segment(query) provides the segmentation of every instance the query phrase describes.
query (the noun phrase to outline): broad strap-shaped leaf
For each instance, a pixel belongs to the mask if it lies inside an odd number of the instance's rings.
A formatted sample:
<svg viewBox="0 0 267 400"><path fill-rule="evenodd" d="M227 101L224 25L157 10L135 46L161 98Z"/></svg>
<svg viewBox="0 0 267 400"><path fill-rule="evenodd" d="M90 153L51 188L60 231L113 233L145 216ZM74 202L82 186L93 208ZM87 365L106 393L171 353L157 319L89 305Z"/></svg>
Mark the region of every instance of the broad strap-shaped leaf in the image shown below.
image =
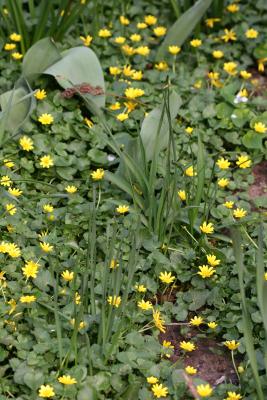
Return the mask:
<svg viewBox="0 0 267 400"><path fill-rule="evenodd" d="M162 115L164 104L163 105L152 110L145 118L142 124L141 129L140 136L142 140L143 145L146 157L146 161L150 161L153 157L156 149L158 152L166 148L168 144L169 138L169 128L168 119L165 111L162 118ZM171 120L175 118L182 103L181 97L174 91L170 95L169 103Z"/></svg>
<svg viewBox="0 0 267 400"><path fill-rule="evenodd" d="M178 19L172 26L169 30L166 36L157 53L156 60L163 60L165 55L168 51L168 46L172 45L176 45L180 47L190 35L191 33L211 4L213 0L198 0L194 5L178 18Z"/></svg>
<svg viewBox="0 0 267 400"><path fill-rule="evenodd" d="M64 89L69 89L82 84L89 84L92 88L92 92L99 87L99 93L103 92L103 94L97 94L83 93L83 97L88 98L89 102L93 102L99 107L104 107L105 103L105 96L104 92L105 88L103 72L99 60L93 50L83 46L75 47L61 53L62 59L49 67L43 72L53 76ZM79 89L77 87L77 93L79 93Z"/></svg>
<svg viewBox="0 0 267 400"><path fill-rule="evenodd" d="M22 73L25 78L30 82L35 79L41 74L49 67L61 59L61 55L55 43L52 38L44 38L35 43L27 52L24 57L22 68Z"/></svg>

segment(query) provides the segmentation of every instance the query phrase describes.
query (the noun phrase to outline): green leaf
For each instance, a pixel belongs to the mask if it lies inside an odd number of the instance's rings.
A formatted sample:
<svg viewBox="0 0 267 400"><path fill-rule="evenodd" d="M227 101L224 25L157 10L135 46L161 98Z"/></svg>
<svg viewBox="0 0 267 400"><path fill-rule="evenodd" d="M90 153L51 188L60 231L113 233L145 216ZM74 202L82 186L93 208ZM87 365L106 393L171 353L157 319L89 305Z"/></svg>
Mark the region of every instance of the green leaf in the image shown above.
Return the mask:
<svg viewBox="0 0 267 400"><path fill-rule="evenodd" d="M213 0L198 0L194 5L178 18L176 22L172 26L169 30L166 36L157 53L156 58L159 61L164 59L165 55L168 51L168 46L173 45L181 46L189 36L211 4Z"/></svg>
<svg viewBox="0 0 267 400"><path fill-rule="evenodd" d="M55 43L52 38L44 38L35 43L27 52L25 55L22 66L22 73L25 78L29 80L35 79L41 74L49 67L61 59L61 55Z"/></svg>
<svg viewBox="0 0 267 400"><path fill-rule="evenodd" d="M142 124L141 128L140 137L141 137L145 152L147 161L151 161L154 156L155 151L159 152L160 151L167 147L169 139L169 132L168 119L166 113L164 114L161 127L159 131L158 130L162 115L162 111L164 106L161 106L153 109L145 118ZM170 112L172 121L175 118L182 103L181 97L174 91L173 91L170 96L169 102L170 106Z"/></svg>
<svg viewBox="0 0 267 400"><path fill-rule="evenodd" d="M244 135L242 139L242 143L248 148L255 149L262 149L262 135L258 133L251 131L249 131Z"/></svg>
<svg viewBox="0 0 267 400"><path fill-rule="evenodd" d="M90 49L83 46L79 47L74 47L61 53L62 59L57 62L45 70L44 73L54 76L58 82L64 89L71 88L75 85L79 85L83 83L89 84L93 87L99 87L105 89L103 72L99 61L95 53ZM105 103L105 95L94 95L87 93L82 96L95 104L99 107L104 107Z"/></svg>

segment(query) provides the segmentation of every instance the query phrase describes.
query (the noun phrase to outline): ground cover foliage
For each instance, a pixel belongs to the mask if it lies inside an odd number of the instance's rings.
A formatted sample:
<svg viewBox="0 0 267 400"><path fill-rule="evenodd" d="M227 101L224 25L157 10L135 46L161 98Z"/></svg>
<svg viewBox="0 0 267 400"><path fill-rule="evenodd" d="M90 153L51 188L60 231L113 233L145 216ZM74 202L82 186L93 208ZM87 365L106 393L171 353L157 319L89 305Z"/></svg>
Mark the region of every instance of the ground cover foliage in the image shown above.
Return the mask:
<svg viewBox="0 0 267 400"><path fill-rule="evenodd" d="M75 13L65 1L51 2L44 18L39 19L46 2L27 2L16 12L19 1L1 3L0 43L1 53L0 176L1 206L0 271L0 399L147 399L162 398L179 400L204 398L233 400L266 398L267 353L266 348L267 321L266 317L267 271L264 262L266 239L266 141L267 125L265 67L267 56L266 4L262 0L227 2L199 0L194 7L188 2L138 0L133 2L77 1ZM212 363L224 365L214 375Z"/></svg>

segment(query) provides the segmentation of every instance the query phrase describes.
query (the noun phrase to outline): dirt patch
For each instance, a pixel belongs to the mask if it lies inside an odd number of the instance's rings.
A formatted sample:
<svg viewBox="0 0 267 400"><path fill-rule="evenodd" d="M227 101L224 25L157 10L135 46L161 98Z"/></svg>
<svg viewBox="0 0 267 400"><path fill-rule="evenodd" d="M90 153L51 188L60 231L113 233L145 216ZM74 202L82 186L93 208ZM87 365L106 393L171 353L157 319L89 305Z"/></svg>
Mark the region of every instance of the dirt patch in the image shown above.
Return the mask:
<svg viewBox="0 0 267 400"><path fill-rule="evenodd" d="M252 171L254 178L254 183L250 186L248 192L251 199L264 195L267 196L267 161L263 161L252 169Z"/></svg>
<svg viewBox="0 0 267 400"><path fill-rule="evenodd" d="M257 69L251 69L250 71L252 74L252 81L254 86L253 93L254 95L258 96L262 96L266 97L267 95L267 76L263 74L260 74Z"/></svg>
<svg viewBox="0 0 267 400"><path fill-rule="evenodd" d="M196 337L200 334L196 329L192 329L185 335L181 335L179 325L172 326L167 326L166 332L160 334L160 343L164 340L171 342L174 347L174 355L169 359L175 363L183 357L185 367L188 365L195 367L198 371L197 376L215 386L223 382L230 382L234 384L238 384L238 380L232 363L230 351L223 347L222 346L221 342L217 342L215 338L210 338ZM183 340L187 341L192 340L195 344L197 348L184 356L178 344ZM235 363L239 364L238 359Z"/></svg>

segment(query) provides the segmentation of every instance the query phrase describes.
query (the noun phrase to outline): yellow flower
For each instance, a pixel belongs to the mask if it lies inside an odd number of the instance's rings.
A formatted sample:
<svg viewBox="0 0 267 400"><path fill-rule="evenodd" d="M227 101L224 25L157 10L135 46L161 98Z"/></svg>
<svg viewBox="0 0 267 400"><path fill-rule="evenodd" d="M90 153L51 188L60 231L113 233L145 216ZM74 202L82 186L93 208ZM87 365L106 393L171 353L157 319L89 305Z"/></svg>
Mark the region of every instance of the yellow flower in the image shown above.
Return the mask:
<svg viewBox="0 0 267 400"><path fill-rule="evenodd" d="M133 34L130 36L130 40L134 42L139 42L142 38L140 34L135 34L137 33Z"/></svg>
<svg viewBox="0 0 267 400"><path fill-rule="evenodd" d="M214 321L210 321L212 322L208 322L207 324L210 329L214 329L219 325Z"/></svg>
<svg viewBox="0 0 267 400"><path fill-rule="evenodd" d="M92 128L94 124L93 123L89 118L85 117L84 120L84 121L89 128Z"/></svg>
<svg viewBox="0 0 267 400"><path fill-rule="evenodd" d="M146 378L147 382L147 383L152 384L154 384L158 382L158 378L154 377L155 376L151 376Z"/></svg>
<svg viewBox="0 0 267 400"><path fill-rule="evenodd" d="M14 204L10 203L8 204L6 204L5 207L7 212L11 215L12 215L16 214L17 210L17 209Z"/></svg>
<svg viewBox="0 0 267 400"><path fill-rule="evenodd" d="M236 33L232 30L224 29L225 35L222 36L222 38L225 42L232 41L230 40L234 41L237 40L236 35Z"/></svg>
<svg viewBox="0 0 267 400"><path fill-rule="evenodd" d="M203 319L200 315L199 317L195 316L195 317L190 319L190 325L197 326L201 325L203 323Z"/></svg>
<svg viewBox="0 0 267 400"><path fill-rule="evenodd" d="M16 44L14 43L6 43L4 47L4 50L9 51L14 50L16 48Z"/></svg>
<svg viewBox="0 0 267 400"><path fill-rule="evenodd" d="M195 48L200 47L202 45L202 41L199 39L194 39L190 41L190 45Z"/></svg>
<svg viewBox="0 0 267 400"><path fill-rule="evenodd" d="M13 52L11 55L14 60L19 60L23 58L23 55L21 53L17 52Z"/></svg>
<svg viewBox="0 0 267 400"><path fill-rule="evenodd" d="M129 117L128 113L121 113L117 115L116 118L118 120L121 122L122 122L129 118Z"/></svg>
<svg viewBox="0 0 267 400"><path fill-rule="evenodd" d="M8 159L4 159L3 163L4 161L4 166L8 168L11 168L15 166L15 163L12 161Z"/></svg>
<svg viewBox="0 0 267 400"><path fill-rule="evenodd" d="M93 39L93 37L89 35L85 36L87 37L81 36L80 35L80 39L82 40L84 46L89 47Z"/></svg>
<svg viewBox="0 0 267 400"><path fill-rule="evenodd" d="M82 320L79 324L79 328L78 326L79 330L80 330L86 327L86 323L83 321ZM73 327L75 324L75 320L74 318L70 320L70 323Z"/></svg>
<svg viewBox="0 0 267 400"><path fill-rule="evenodd" d="M26 296L21 296L20 298L20 302L23 303L31 303L35 301L36 300L36 296L32 295L24 295Z"/></svg>
<svg viewBox="0 0 267 400"><path fill-rule="evenodd" d="M140 23L137 23L136 27L139 29L143 29L147 28L147 24L143 22L138 22Z"/></svg>
<svg viewBox="0 0 267 400"><path fill-rule="evenodd" d="M179 198L183 201L187 200L186 199L186 192L183 190L179 190L178 193Z"/></svg>
<svg viewBox="0 0 267 400"><path fill-rule="evenodd" d="M114 38L114 42L117 44L124 44L126 39L125 37L119 36Z"/></svg>
<svg viewBox="0 0 267 400"><path fill-rule="evenodd" d="M197 174L194 170L193 166L188 167L185 171L185 175L186 175L190 177L196 176Z"/></svg>
<svg viewBox="0 0 267 400"><path fill-rule="evenodd" d="M47 213L49 213L53 212L54 208L53 206L49 204L45 204L44 206L43 204L43 211Z"/></svg>
<svg viewBox="0 0 267 400"><path fill-rule="evenodd" d="M264 275L264 278L267 282L267 271Z"/></svg>
<svg viewBox="0 0 267 400"><path fill-rule="evenodd" d="M218 180L218 185L222 188L226 187L229 183L229 179L225 178L222 178Z"/></svg>
<svg viewBox="0 0 267 400"><path fill-rule="evenodd" d="M108 299L108 303L113 306L117 308L118 308L121 302L121 297L119 296L109 296Z"/></svg>
<svg viewBox="0 0 267 400"><path fill-rule="evenodd" d="M21 254L21 252L19 248L16 244L12 243L8 243L7 246L7 253L8 253L10 257L15 258L19 257Z"/></svg>
<svg viewBox="0 0 267 400"><path fill-rule="evenodd" d="M229 169L230 166L230 162L226 159L222 157L221 158L217 160L216 164L219 168L223 170L225 169Z"/></svg>
<svg viewBox="0 0 267 400"><path fill-rule="evenodd" d="M65 189L68 193L72 194L76 192L77 192L77 187L73 185L68 185Z"/></svg>
<svg viewBox="0 0 267 400"><path fill-rule="evenodd" d="M228 391L227 394L227 398L224 400L241 400L242 398L243 397L239 394L238 394L235 392Z"/></svg>
<svg viewBox="0 0 267 400"><path fill-rule="evenodd" d="M116 259L112 259L110 262L110 267L109 265L110 269L114 269L118 267L119 265L119 264Z"/></svg>
<svg viewBox="0 0 267 400"><path fill-rule="evenodd" d="M48 113L43 113L40 117L39 115L38 121L43 125L49 125L53 123L54 119L52 115Z"/></svg>
<svg viewBox="0 0 267 400"><path fill-rule="evenodd" d="M175 45L171 45L173 46L169 46L168 49L169 53L173 55L177 55L181 50L181 48Z"/></svg>
<svg viewBox="0 0 267 400"><path fill-rule="evenodd" d="M193 133L194 128L193 128L190 126L189 126L185 129L186 133L191 134Z"/></svg>
<svg viewBox="0 0 267 400"><path fill-rule="evenodd" d="M161 317L160 311L156 310L154 311L153 312L153 320L155 325L161 332L165 333L166 331L165 325L164 327L165 322Z"/></svg>
<svg viewBox="0 0 267 400"><path fill-rule="evenodd" d="M15 197L17 197L22 196L20 195L24 192L23 191L17 188L10 188L9 187L8 192Z"/></svg>
<svg viewBox="0 0 267 400"><path fill-rule="evenodd" d="M21 41L21 35L16 33L13 33L9 36L10 40L17 42Z"/></svg>
<svg viewBox="0 0 267 400"><path fill-rule="evenodd" d="M229 209L232 209L234 205L234 202L232 201L225 201L227 202L223 203L224 206Z"/></svg>
<svg viewBox="0 0 267 400"><path fill-rule="evenodd" d="M245 34L246 38L250 39L254 39L257 38L259 33L255 29L251 28L249 29L245 32Z"/></svg>
<svg viewBox="0 0 267 400"><path fill-rule="evenodd" d="M73 280L74 276L74 272L70 272L69 270L66 270L62 272L61 275L64 280L68 282L71 282Z"/></svg>
<svg viewBox="0 0 267 400"><path fill-rule="evenodd" d="M113 66L109 67L109 71L111 75L119 75L121 73L121 69L120 68L115 66L116 67L111 67Z"/></svg>
<svg viewBox="0 0 267 400"><path fill-rule="evenodd" d="M152 391L155 397L157 398L166 397L168 394L168 388L163 386L162 384L153 384L152 389Z"/></svg>
<svg viewBox="0 0 267 400"><path fill-rule="evenodd" d="M170 272L165 271L160 273L159 278L163 283L168 284L173 283L171 282L175 281L175 276L173 276L171 272Z"/></svg>
<svg viewBox="0 0 267 400"><path fill-rule="evenodd" d="M197 373L197 369L192 366L187 366L185 369L186 373L190 375L195 375Z"/></svg>
<svg viewBox="0 0 267 400"><path fill-rule="evenodd" d="M196 273L198 274L204 279L209 278L217 271L212 267L207 266L209 265L202 265L204 266L199 266L199 272Z"/></svg>
<svg viewBox="0 0 267 400"><path fill-rule="evenodd" d="M212 52L212 56L217 59L223 58L224 54L224 52L219 50L215 50Z"/></svg>
<svg viewBox="0 0 267 400"><path fill-rule="evenodd" d="M208 264L213 267L214 267L220 264L221 260L217 259L215 255L209 254L206 256Z"/></svg>
<svg viewBox="0 0 267 400"><path fill-rule="evenodd" d="M144 17L145 24L149 25L153 25L157 23L157 19L156 17L151 15L148 15Z"/></svg>
<svg viewBox="0 0 267 400"><path fill-rule="evenodd" d="M237 64L234 62L227 62L226 64L225 62L223 68L225 72L226 72L230 75L233 76L237 74L236 67L237 69Z"/></svg>
<svg viewBox="0 0 267 400"><path fill-rule="evenodd" d="M202 82L203 81L199 80L195 82L193 86L195 87L193 88L200 89L202 86Z"/></svg>
<svg viewBox="0 0 267 400"><path fill-rule="evenodd" d="M74 377L73 379L70 375L64 375L60 377L59 376L58 381L61 383L65 385L72 385L77 383L77 381Z"/></svg>
<svg viewBox="0 0 267 400"><path fill-rule="evenodd" d="M102 180L104 177L105 172L104 171L102 168L98 168L98 169L94 171L90 174L93 180L96 181Z"/></svg>
<svg viewBox="0 0 267 400"><path fill-rule="evenodd" d="M131 77L135 71L136 70L132 69L130 65L125 65L123 69L123 74L128 77Z"/></svg>
<svg viewBox="0 0 267 400"><path fill-rule="evenodd" d="M24 136L20 138L19 143L23 150L28 151L30 151L34 149L33 142L28 136Z"/></svg>
<svg viewBox="0 0 267 400"><path fill-rule="evenodd" d="M200 397L208 397L212 394L213 390L211 386L208 384L205 385L203 384L196 386L197 393L198 393Z"/></svg>
<svg viewBox="0 0 267 400"><path fill-rule="evenodd" d="M110 109L114 111L117 110L121 108L121 106L119 102L117 102L112 104L109 106L109 110Z"/></svg>
<svg viewBox="0 0 267 400"><path fill-rule="evenodd" d="M265 133L267 130L267 128L265 124L261 122L256 122L258 123L255 123L253 127L256 132L259 133Z"/></svg>
<svg viewBox="0 0 267 400"><path fill-rule="evenodd" d="M128 99L132 99L131 100L136 98L139 97L143 96L145 94L144 90L140 89L141 88L136 88L130 87L125 90L125 95Z"/></svg>
<svg viewBox="0 0 267 400"><path fill-rule="evenodd" d="M120 214L124 214L129 212L129 206L125 205L120 205L116 208L116 212L118 212Z"/></svg>
<svg viewBox="0 0 267 400"><path fill-rule="evenodd" d="M12 182L9 176L2 176L0 182L1 185L4 186L9 187L11 186Z"/></svg>
<svg viewBox="0 0 267 400"><path fill-rule="evenodd" d="M233 341L225 341L224 344L228 349L232 351L237 349L239 347L240 343L235 341L236 340L231 340Z"/></svg>
<svg viewBox="0 0 267 400"><path fill-rule="evenodd" d="M239 11L239 6L237 4L233 3L229 5L226 7L226 10L230 12L231 13L235 13Z"/></svg>
<svg viewBox="0 0 267 400"><path fill-rule="evenodd" d="M145 293L147 290L147 288L143 285L135 285L135 289L139 292L141 293Z"/></svg>
<svg viewBox="0 0 267 400"><path fill-rule="evenodd" d="M155 28L154 27L153 31L155 35L155 36L160 37L165 35L167 30L166 28L162 26L159 26Z"/></svg>
<svg viewBox="0 0 267 400"><path fill-rule="evenodd" d="M132 47L126 44L122 46L122 49L125 54L129 56L131 56L135 54L135 49Z"/></svg>
<svg viewBox="0 0 267 400"><path fill-rule="evenodd" d="M102 38L107 38L111 36L111 34L110 30L106 29L100 29L98 33L98 36Z"/></svg>
<svg viewBox="0 0 267 400"><path fill-rule="evenodd" d="M150 301L146 301L142 299L142 300L138 302L138 307L141 308L141 309L147 311L145 310L149 310L153 308L152 303Z"/></svg>
<svg viewBox="0 0 267 400"><path fill-rule="evenodd" d="M184 349L182 350L190 352L196 349L195 344L189 341L188 342L184 341L181 341L179 345L181 349Z"/></svg>
<svg viewBox="0 0 267 400"><path fill-rule="evenodd" d="M162 345L163 347L167 348L174 349L174 347L170 341L163 340Z"/></svg>
<svg viewBox="0 0 267 400"><path fill-rule="evenodd" d="M50 243L44 242L40 242L40 246L43 251L46 252L52 252L54 247L55 246L48 244Z"/></svg>
<svg viewBox="0 0 267 400"><path fill-rule="evenodd" d="M122 15L121 15L119 19L120 19L120 23L123 25L129 25L130 23L129 19Z"/></svg>
<svg viewBox="0 0 267 400"><path fill-rule="evenodd" d="M240 75L243 79L247 79L251 78L252 74L246 71L247 70L242 70L241 72L240 70Z"/></svg>
<svg viewBox="0 0 267 400"><path fill-rule="evenodd" d="M141 71L134 71L131 77L133 80L141 80L143 76L143 72Z"/></svg>
<svg viewBox="0 0 267 400"><path fill-rule="evenodd" d="M160 71L164 71L168 70L168 64L164 61L162 61L157 64L155 64L155 68Z"/></svg>
<svg viewBox="0 0 267 400"><path fill-rule="evenodd" d="M140 46L135 49L135 53L139 55L144 56L148 55L150 52L150 50L148 46Z"/></svg>
<svg viewBox="0 0 267 400"><path fill-rule="evenodd" d="M53 160L50 155L46 155L42 157L41 156L40 163L41 167L44 168L49 168L53 166L54 164Z"/></svg>
<svg viewBox="0 0 267 400"><path fill-rule="evenodd" d="M43 100L47 95L45 90L43 88L42 90L38 89L34 95L37 100Z"/></svg>
<svg viewBox="0 0 267 400"><path fill-rule="evenodd" d="M210 234L214 232L214 228L213 223L211 223L203 222L203 223L200 227L201 232L205 233L206 234Z"/></svg>
<svg viewBox="0 0 267 400"><path fill-rule="evenodd" d="M48 398L55 396L55 393L53 387L49 385L41 385L40 389L39 387L39 391L38 393L39 397Z"/></svg>
<svg viewBox="0 0 267 400"><path fill-rule="evenodd" d="M211 27L209 28L213 28L214 27L214 23L219 22L220 20L220 18L209 18L205 20L206 26Z"/></svg>
<svg viewBox="0 0 267 400"><path fill-rule="evenodd" d="M240 157L239 155L237 162L236 160L236 165L240 166L238 167L242 169L249 168L251 165L251 161L247 155L241 155Z"/></svg>
<svg viewBox="0 0 267 400"><path fill-rule="evenodd" d="M238 366L238 371L239 373L243 373L244 371L244 367L241 365Z"/></svg>
<svg viewBox="0 0 267 400"><path fill-rule="evenodd" d="M237 209L233 211L233 214L235 218L242 218L246 216L247 212L247 211L242 208L237 208Z"/></svg>
<svg viewBox="0 0 267 400"><path fill-rule="evenodd" d="M36 278L38 271L39 266L40 266L38 262L35 262L31 260L30 260L26 262L24 267L23 268L22 267L23 275L25 275L27 279L31 277L32 278Z"/></svg>

